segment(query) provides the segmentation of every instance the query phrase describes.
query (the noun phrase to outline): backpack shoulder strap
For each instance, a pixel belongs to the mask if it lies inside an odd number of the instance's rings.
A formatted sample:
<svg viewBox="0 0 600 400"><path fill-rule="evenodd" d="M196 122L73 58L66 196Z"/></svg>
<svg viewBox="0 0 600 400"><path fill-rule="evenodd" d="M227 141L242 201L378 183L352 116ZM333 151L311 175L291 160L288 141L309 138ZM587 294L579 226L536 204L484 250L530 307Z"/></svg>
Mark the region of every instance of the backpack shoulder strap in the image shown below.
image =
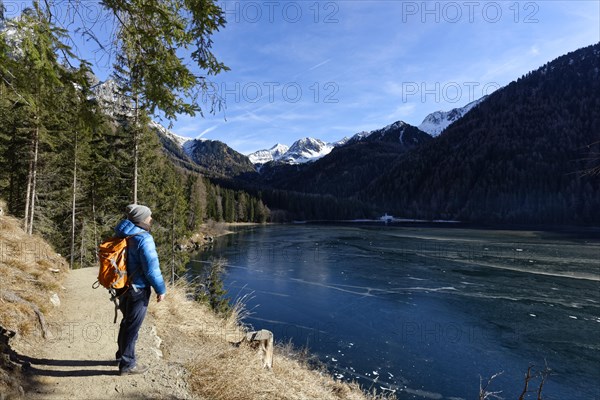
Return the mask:
<svg viewBox="0 0 600 400"><path fill-rule="evenodd" d="M143 230L142 231L134 233L135 234L130 235L125 237L125 239L128 239L134 236L139 235L144 233L148 233L147 231Z"/></svg>
<svg viewBox="0 0 600 400"><path fill-rule="evenodd" d="M125 240L129 240L131 237L145 233L147 233L147 231L143 230L139 232L137 232L135 233L126 237ZM135 273L131 273L133 274L130 274L127 280L130 281L132 280L135 275ZM128 247L128 244L127 245Z"/></svg>
<svg viewBox="0 0 600 400"><path fill-rule="evenodd" d="M148 231L139 231L141 232L137 232L131 235L127 236L124 238L127 242L127 246L129 246L129 244L128 240L133 237L139 235L140 235L147 232Z"/></svg>

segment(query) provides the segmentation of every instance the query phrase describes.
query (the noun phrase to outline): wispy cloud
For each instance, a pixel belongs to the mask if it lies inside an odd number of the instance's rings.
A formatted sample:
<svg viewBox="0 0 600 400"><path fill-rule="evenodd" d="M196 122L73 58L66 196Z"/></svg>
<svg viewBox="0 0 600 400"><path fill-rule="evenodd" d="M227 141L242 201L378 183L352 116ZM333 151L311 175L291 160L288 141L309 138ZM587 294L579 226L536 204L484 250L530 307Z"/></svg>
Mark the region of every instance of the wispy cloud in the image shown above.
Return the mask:
<svg viewBox="0 0 600 400"><path fill-rule="evenodd" d="M309 67L309 71L315 70L316 69L330 62L331 60L331 58L329 58L315 65L310 68Z"/></svg>
<svg viewBox="0 0 600 400"><path fill-rule="evenodd" d="M198 139L211 132L215 130L218 126L219 125L214 125L202 131L196 138L197 139Z"/></svg>

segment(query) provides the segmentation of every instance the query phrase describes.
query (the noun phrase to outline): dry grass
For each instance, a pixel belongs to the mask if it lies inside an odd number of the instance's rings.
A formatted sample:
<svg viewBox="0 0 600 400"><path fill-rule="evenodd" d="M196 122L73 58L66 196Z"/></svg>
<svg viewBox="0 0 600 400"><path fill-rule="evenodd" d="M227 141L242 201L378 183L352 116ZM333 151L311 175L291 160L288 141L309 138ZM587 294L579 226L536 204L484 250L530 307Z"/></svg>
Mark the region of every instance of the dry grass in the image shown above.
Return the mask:
<svg viewBox="0 0 600 400"><path fill-rule="evenodd" d="M231 233L227 228L227 224L223 222L217 222L211 219L204 224L200 227L200 232L206 237L210 236L211 237L216 237L224 235Z"/></svg>
<svg viewBox="0 0 600 400"><path fill-rule="evenodd" d="M276 349L272 370L262 369L259 352L248 347L234 347L231 343L240 340L244 333L238 321L237 313L228 319L218 318L205 306L188 299L188 288L182 285L177 285L170 289L165 302L158 305L154 303L151 308L159 334L163 341L163 353L168 360L181 362L189 372L188 383L194 394L200 398L215 400L280 399L317 399L321 400L334 399L372 399L376 398L361 391L358 385L345 383L335 380L325 372L310 369L301 357L289 353L289 347Z"/></svg>
<svg viewBox="0 0 600 400"><path fill-rule="evenodd" d="M37 236L29 236L21 229L19 220L8 216L0 216L0 327L13 332L22 337L43 337L43 328L41 322L43 315L53 308L50 299L53 293L57 293L60 289L62 280L68 268L66 263L47 243ZM4 355L0 354L0 393L5 394L9 399L11 395L18 397L20 393L17 376L14 371L8 371L12 367Z"/></svg>
<svg viewBox="0 0 600 400"><path fill-rule="evenodd" d="M0 315L0 326L20 334L42 334L34 310L35 306L43 313L49 311L53 307L49 301L52 294L57 293L60 289L64 274L69 269L65 261L42 239L36 236L29 236L21 229L19 220L8 216L0 216L0 275L2 279L0 283L0 301L2 305L2 311ZM13 294L26 302L15 302Z"/></svg>

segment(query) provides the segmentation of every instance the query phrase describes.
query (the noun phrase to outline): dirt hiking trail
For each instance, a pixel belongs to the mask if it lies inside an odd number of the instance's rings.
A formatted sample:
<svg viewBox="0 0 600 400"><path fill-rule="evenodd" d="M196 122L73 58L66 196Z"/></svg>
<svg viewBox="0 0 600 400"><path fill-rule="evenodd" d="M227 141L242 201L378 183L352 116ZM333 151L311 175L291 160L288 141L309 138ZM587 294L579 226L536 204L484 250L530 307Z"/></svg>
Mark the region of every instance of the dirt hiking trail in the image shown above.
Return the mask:
<svg viewBox="0 0 600 400"><path fill-rule="evenodd" d="M59 293L60 303L47 319L48 337L45 341L30 343L16 340L15 349L27 365L25 369L30 383L25 389L25 398L30 399L54 399L58 400L81 399L91 400L102 399L185 399L192 398L187 389L184 378L185 370L176 363L164 361L160 348L161 340L157 334L152 315L148 312L139 334L136 350L138 362L149 365L150 370L142 375L119 376L118 365L115 361L116 342L121 315L119 311L117 323L113 323L114 307L105 288L92 289L92 284L96 281L97 267L71 271L64 282L64 290ZM150 301L150 308L157 306L154 293Z"/></svg>

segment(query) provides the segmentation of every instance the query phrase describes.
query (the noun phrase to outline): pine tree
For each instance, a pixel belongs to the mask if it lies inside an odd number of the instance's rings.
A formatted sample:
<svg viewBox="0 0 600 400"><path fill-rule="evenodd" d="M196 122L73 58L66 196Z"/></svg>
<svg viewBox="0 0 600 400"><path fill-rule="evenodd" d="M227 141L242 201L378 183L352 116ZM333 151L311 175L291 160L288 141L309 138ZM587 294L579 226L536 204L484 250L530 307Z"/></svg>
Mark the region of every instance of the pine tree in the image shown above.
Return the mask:
<svg viewBox="0 0 600 400"><path fill-rule="evenodd" d="M186 183L187 216L187 229L190 231L195 232L199 227L204 218L204 214L206 209L206 188L203 181L200 176L194 173L187 174Z"/></svg>
<svg viewBox="0 0 600 400"><path fill-rule="evenodd" d="M205 266L200 275L200 285L197 289L196 300L208 304L212 310L219 314L224 315L228 314L231 310L228 299L225 297L227 293L223 286L224 286L222 275L224 271L225 261L221 259L212 260L210 264Z"/></svg>
<svg viewBox="0 0 600 400"><path fill-rule="evenodd" d="M138 176L141 117L142 112L153 114L160 109L169 120L183 113L194 116L197 112L202 112L198 100L198 92L207 93L208 84L205 78L197 76L176 53L179 48L195 47L191 54L193 61L208 74L215 74L228 69L224 64L218 62L210 50L212 45L211 34L226 24L222 10L212 0L174 0L153 2L121 0L105 0L102 4L113 13L117 21L116 34L114 40L117 51L115 73L123 93L129 97L131 105L129 116L131 120L133 147L132 151L133 165L132 197L133 203L137 203L138 195Z"/></svg>

